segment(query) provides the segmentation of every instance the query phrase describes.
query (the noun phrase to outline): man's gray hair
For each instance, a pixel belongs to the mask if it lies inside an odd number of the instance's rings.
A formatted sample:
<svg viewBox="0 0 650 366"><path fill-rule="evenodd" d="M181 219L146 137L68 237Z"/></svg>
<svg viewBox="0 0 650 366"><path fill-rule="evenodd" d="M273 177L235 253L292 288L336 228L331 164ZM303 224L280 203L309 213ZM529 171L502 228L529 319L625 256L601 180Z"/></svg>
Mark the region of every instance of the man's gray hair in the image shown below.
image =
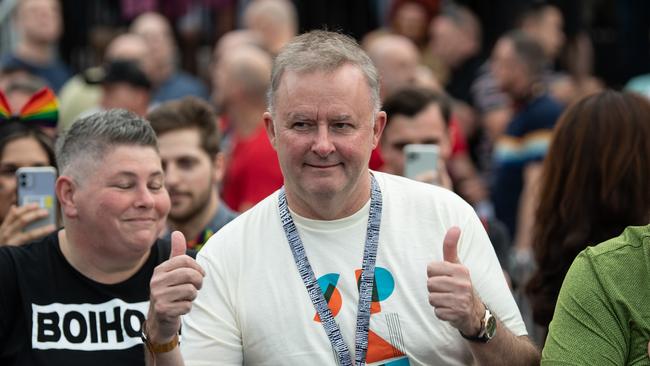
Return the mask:
<svg viewBox="0 0 650 366"><path fill-rule="evenodd" d="M375 113L379 111L381 104L379 90L379 76L376 68L369 57L360 47L355 40L348 36L334 32L315 30L296 37L282 49L274 61L271 77L271 85L268 92L268 110L274 115L274 96L279 86L283 75L287 70L299 73L305 73L321 71L331 72L346 64L357 66L364 75L370 89L372 106Z"/></svg>
<svg viewBox="0 0 650 366"><path fill-rule="evenodd" d="M58 169L61 175L71 175L77 179L81 179L79 175L92 174L92 172L82 172L87 166L77 168L77 163L82 161L100 163L108 152L121 145L151 147L158 151L156 135L149 122L133 113L122 109L114 109L96 113L75 121L72 125L63 135L58 138L56 145L56 154Z"/></svg>

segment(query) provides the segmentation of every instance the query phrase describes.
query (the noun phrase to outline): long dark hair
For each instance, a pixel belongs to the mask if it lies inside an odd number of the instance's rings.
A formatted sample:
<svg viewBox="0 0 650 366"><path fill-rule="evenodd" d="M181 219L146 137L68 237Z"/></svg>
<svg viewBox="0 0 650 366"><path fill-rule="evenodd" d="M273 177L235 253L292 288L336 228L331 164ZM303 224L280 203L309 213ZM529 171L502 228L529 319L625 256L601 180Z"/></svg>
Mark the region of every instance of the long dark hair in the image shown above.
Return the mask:
<svg viewBox="0 0 650 366"><path fill-rule="evenodd" d="M551 320L559 291L567 271L577 254L588 246L597 244L620 234L626 226L648 224L650 216L650 102L638 95L608 91L604 91L581 100L567 109L561 117L555 129L553 139L543 167L539 201L533 233L533 247L537 268L526 288L532 306L534 322L547 327Z"/></svg>

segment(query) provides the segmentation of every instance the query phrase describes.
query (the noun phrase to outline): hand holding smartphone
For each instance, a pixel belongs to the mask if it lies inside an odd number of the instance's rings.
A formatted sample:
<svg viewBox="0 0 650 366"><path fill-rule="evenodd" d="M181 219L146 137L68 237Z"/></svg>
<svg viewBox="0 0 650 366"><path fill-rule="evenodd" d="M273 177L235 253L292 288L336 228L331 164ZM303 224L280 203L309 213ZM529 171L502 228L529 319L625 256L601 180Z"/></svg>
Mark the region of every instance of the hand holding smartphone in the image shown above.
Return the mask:
<svg viewBox="0 0 650 366"><path fill-rule="evenodd" d="M33 203L44 209L48 212L47 216L33 221L22 228L24 232L50 225L56 226L57 222L57 205L55 192L56 172L55 168L51 167L23 167L16 170L17 188L17 200L18 206L24 206Z"/></svg>

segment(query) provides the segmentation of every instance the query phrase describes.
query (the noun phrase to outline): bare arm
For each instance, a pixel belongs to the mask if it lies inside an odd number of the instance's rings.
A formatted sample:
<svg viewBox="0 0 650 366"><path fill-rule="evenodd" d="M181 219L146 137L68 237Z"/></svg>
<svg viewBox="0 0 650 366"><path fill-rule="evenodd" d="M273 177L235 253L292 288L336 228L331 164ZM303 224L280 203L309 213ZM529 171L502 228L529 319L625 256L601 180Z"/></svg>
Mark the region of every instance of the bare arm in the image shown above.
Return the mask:
<svg viewBox="0 0 650 366"><path fill-rule="evenodd" d="M457 247L460 230L454 227L448 231L443 243L443 262L433 262L428 265L427 270L428 277L427 286L429 293L429 302L434 308L434 312L439 319L446 321L463 334L470 336L478 335L481 329L481 324L485 314L485 306L474 290L471 280L469 270L458 260ZM501 322L497 320L497 328L496 335L488 343L483 343L467 340L473 355L479 365L538 365L540 360L540 353L525 336L517 337L504 326Z"/></svg>
<svg viewBox="0 0 650 366"><path fill-rule="evenodd" d="M499 321L497 321L497 332L494 338L487 343L483 343L467 341L470 346L471 351L478 365L540 365L540 354L536 347L530 341L527 336L516 336L511 332Z"/></svg>

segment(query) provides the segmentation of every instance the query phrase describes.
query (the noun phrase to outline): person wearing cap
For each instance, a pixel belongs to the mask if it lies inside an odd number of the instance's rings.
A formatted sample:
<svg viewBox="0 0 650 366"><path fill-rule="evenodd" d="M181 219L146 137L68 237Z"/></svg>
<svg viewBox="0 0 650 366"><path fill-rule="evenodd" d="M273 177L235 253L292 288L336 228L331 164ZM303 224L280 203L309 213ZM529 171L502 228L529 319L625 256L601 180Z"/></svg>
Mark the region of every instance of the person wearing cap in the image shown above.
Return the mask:
<svg viewBox="0 0 650 366"><path fill-rule="evenodd" d="M124 33L113 38L107 46L101 64L87 68L68 80L57 94L60 105L60 116L58 125L59 133L65 132L79 116L86 115L86 111L91 109L98 110L102 96L102 88L97 79L103 75L105 66L113 60L131 60L136 62L151 81L150 73L154 66L151 60L151 47L141 36L130 33Z"/></svg>
<svg viewBox="0 0 650 366"><path fill-rule="evenodd" d="M98 78L102 85L103 92L100 104L103 109L115 109L119 108L128 110L140 116L146 115L151 97L151 83L145 74L140 68L136 62L128 60L113 60L105 68L105 73Z"/></svg>
<svg viewBox="0 0 650 366"><path fill-rule="evenodd" d="M101 86L101 93L100 104L96 107L88 109L80 114L78 118L83 118L100 111L114 109L124 109L134 113L144 118L148 110L151 97L152 84L149 79L140 67L137 61L122 59L116 59L110 61L102 67L93 68L86 70L83 75L87 83L92 85L95 84Z"/></svg>

